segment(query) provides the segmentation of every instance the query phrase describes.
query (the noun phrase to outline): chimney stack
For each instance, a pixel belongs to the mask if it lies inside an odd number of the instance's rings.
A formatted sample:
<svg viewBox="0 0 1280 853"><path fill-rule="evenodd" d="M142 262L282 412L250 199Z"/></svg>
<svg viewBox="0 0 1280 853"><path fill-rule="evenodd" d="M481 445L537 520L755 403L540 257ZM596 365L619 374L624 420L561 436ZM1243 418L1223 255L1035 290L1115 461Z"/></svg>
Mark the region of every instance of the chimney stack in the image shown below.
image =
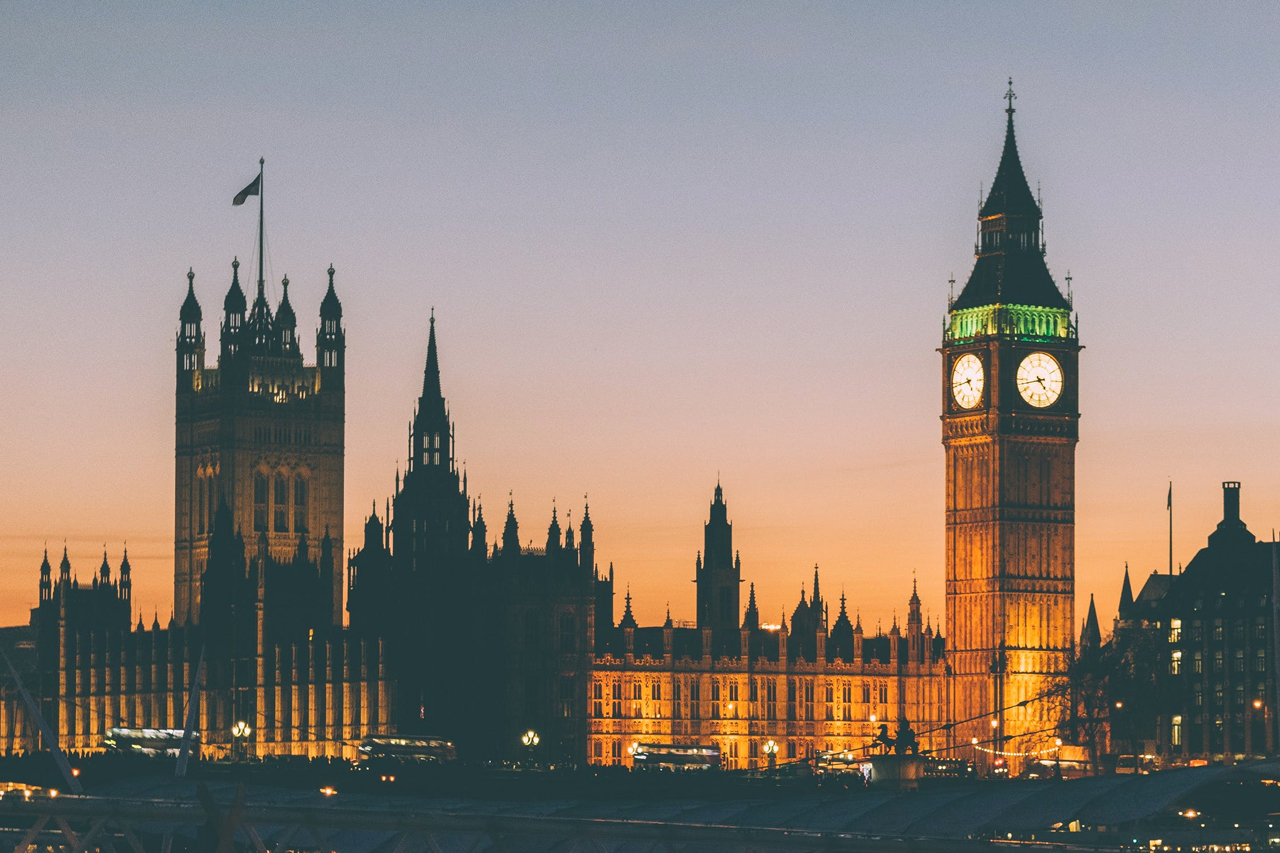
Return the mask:
<svg viewBox="0 0 1280 853"><path fill-rule="evenodd" d="M1223 521L1227 523L1238 523L1240 519L1240 482L1236 481L1223 482Z"/></svg>

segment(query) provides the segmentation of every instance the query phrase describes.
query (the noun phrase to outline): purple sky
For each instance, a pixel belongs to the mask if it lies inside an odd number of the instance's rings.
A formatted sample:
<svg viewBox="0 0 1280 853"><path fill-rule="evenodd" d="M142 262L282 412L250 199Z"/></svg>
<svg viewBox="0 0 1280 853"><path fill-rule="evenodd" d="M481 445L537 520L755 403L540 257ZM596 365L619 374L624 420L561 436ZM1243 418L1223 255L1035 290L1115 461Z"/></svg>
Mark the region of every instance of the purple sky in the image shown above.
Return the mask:
<svg viewBox="0 0 1280 853"><path fill-rule="evenodd" d="M420 380L430 306L436 307L444 379L471 483L495 524L512 489L525 537L544 536L553 496L577 516L589 491L600 559L632 586L640 621L693 617L693 559L719 470L744 567L767 615L791 609L818 562L828 596L843 588L869 623L903 612L914 570L935 619L942 610L942 469L938 353L949 275L968 276L980 185L991 183L1000 151L1006 77L1016 83L1020 150L1031 183L1042 185L1050 269L1072 274L1084 351L1077 524L1079 616L1096 590L1104 622L1112 615L1125 560L1139 577L1166 563L1165 488L1175 480L1175 560L1188 561L1220 516L1220 480L1243 480L1243 517L1263 537L1280 521L1277 234L1280 218L1280 8L1272 4L599 4L85 4L11 3L0 8L3 305L0 328L0 623L21 622L34 598L41 545L67 542L80 577L129 540L139 606L166 618L172 598L173 335L190 265L207 320L218 311L234 257L253 255L257 217L229 201L267 159L268 270L275 290L286 272L302 330L314 325L327 265L334 262L348 329L347 531L351 542L370 500L387 496Z"/></svg>

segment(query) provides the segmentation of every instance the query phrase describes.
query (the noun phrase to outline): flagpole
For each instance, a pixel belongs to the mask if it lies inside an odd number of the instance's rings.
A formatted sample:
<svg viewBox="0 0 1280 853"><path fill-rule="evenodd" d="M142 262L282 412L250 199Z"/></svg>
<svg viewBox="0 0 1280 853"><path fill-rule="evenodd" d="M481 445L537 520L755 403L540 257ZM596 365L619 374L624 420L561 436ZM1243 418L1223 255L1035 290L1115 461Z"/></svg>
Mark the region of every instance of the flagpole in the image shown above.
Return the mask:
<svg viewBox="0 0 1280 853"><path fill-rule="evenodd" d="M1168 574L1172 577L1173 571L1173 534L1172 511L1172 485L1170 480L1167 505L1169 518L1169 537L1168 560Z"/></svg>
<svg viewBox="0 0 1280 853"><path fill-rule="evenodd" d="M257 289L261 292L266 280L262 275L262 255L266 255L266 244L262 237L262 169L266 164L266 158L258 158L257 163Z"/></svg>

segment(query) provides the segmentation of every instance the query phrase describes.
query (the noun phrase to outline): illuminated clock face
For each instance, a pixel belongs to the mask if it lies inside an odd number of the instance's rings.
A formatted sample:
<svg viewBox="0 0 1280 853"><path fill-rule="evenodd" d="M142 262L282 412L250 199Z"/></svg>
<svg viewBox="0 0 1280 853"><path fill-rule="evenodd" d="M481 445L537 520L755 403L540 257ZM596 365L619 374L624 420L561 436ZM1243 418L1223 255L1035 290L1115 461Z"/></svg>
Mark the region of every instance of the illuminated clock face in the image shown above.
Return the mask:
<svg viewBox="0 0 1280 853"><path fill-rule="evenodd" d="M1024 400L1032 406L1040 408L1052 405L1060 397L1063 387L1063 373L1060 365L1049 353L1037 352L1026 356L1019 365L1016 375L1016 381L1019 392Z"/></svg>
<svg viewBox="0 0 1280 853"><path fill-rule="evenodd" d="M965 354L954 362L951 378L951 388L954 399L961 408L972 409L981 402L984 386L984 370L981 360L973 354Z"/></svg>

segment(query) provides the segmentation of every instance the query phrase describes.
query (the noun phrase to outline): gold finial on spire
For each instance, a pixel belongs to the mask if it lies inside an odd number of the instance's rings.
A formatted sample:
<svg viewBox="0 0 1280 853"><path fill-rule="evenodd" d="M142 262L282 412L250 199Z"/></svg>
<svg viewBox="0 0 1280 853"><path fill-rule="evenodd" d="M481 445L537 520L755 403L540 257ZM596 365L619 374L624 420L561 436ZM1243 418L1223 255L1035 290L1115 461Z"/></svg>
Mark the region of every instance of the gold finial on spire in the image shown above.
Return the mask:
<svg viewBox="0 0 1280 853"><path fill-rule="evenodd" d="M1006 111L1011 117L1015 109L1013 106L1013 102L1017 97L1012 87L1012 80L1011 76L1008 80L1009 88L1003 97L1009 102Z"/></svg>

